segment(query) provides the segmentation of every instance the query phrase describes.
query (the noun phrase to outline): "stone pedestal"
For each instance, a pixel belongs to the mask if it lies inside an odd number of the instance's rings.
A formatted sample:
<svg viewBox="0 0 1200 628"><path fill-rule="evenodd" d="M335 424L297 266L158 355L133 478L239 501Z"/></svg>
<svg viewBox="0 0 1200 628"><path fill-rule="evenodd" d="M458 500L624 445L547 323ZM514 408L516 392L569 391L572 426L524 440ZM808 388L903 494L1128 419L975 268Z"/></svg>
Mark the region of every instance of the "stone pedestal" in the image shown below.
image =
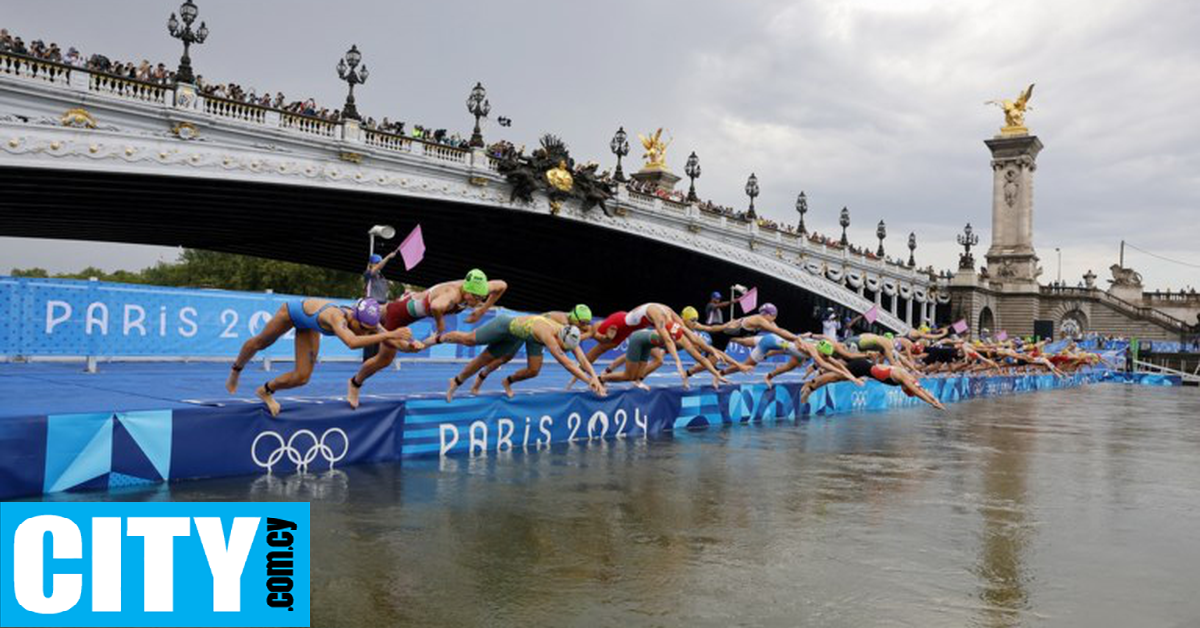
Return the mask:
<svg viewBox="0 0 1200 628"><path fill-rule="evenodd" d="M1038 258L1032 244L1033 222L1033 174L1036 169L1036 157L1044 146L1036 136L1015 134L1003 134L985 142L992 154L993 182L992 221L992 243L986 254L990 286L1008 292L1038 291L1037 278L1041 271L1038 267Z"/></svg>
<svg viewBox="0 0 1200 628"><path fill-rule="evenodd" d="M666 170L644 169L632 175L632 179L643 185L648 184L652 185L657 189L667 192L673 191L675 184L682 178Z"/></svg>

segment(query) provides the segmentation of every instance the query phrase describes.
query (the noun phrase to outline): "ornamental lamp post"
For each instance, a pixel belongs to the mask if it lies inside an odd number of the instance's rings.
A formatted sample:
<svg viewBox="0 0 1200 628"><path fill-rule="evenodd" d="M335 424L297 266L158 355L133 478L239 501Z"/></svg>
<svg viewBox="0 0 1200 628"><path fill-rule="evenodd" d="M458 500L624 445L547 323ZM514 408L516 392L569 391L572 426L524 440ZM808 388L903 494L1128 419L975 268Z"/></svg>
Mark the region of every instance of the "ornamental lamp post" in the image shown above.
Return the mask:
<svg viewBox="0 0 1200 628"><path fill-rule="evenodd" d="M848 246L849 242L847 237L846 230L850 224L850 214L848 208L844 206L840 213L839 223L842 228L842 233L840 243L843 246Z"/></svg>
<svg viewBox="0 0 1200 628"><path fill-rule="evenodd" d="M959 266L960 270L964 270L968 269L973 270L974 262L973 256L971 255L970 248L978 244L979 238L974 232L970 223L967 223L962 234L956 236L957 241L960 246L964 246L965 250L960 257L960 262Z"/></svg>
<svg viewBox="0 0 1200 628"><path fill-rule="evenodd" d="M798 228L799 234L803 235L807 234L806 228L804 220L804 215L808 212L807 200L805 192L801 191L798 196L796 202L796 211L799 213L800 217Z"/></svg>
<svg viewBox="0 0 1200 628"><path fill-rule="evenodd" d="M908 239L908 247L910 251L910 257L908 261L908 266L911 268L915 267L915 260L914 255L917 244L915 232L910 232Z"/></svg>
<svg viewBox="0 0 1200 628"><path fill-rule="evenodd" d="M614 180L618 182L626 182L621 165L621 159L629 153L629 144L627 140L627 135L622 125L614 135L610 143L611 152L617 157L617 162L614 174Z"/></svg>
<svg viewBox="0 0 1200 628"><path fill-rule="evenodd" d="M176 83L195 83L195 78L191 67L189 51L191 44L202 44L210 33L203 21L197 30L192 31L192 25L198 14L198 8L191 0L187 0L179 7L179 15L183 22L182 28L174 12L171 14L168 23L169 34L183 42L184 50L175 77Z"/></svg>
<svg viewBox="0 0 1200 628"><path fill-rule="evenodd" d="M689 177L690 181L689 190L687 200L693 203L699 200L696 194L694 185L695 179L701 175L701 167L696 153L693 151L689 156L685 165L685 174Z"/></svg>
<svg viewBox="0 0 1200 628"><path fill-rule="evenodd" d="M879 246L877 252L877 256L882 259L885 257L885 252L883 242L887 235L885 222L881 219L877 226L876 235L879 240Z"/></svg>
<svg viewBox="0 0 1200 628"><path fill-rule="evenodd" d="M754 206L754 199L758 196L760 191L756 175L753 172L748 179L745 188L745 193L750 197L750 204L747 216L750 220L754 220L757 218Z"/></svg>
<svg viewBox="0 0 1200 628"><path fill-rule="evenodd" d="M490 101L488 101L486 91L481 82L477 82L476 86L472 89L466 101L467 110L475 117L475 123L473 133L468 146L475 147L485 147L481 131L480 124L480 118L486 118L490 110Z"/></svg>
<svg viewBox="0 0 1200 628"><path fill-rule="evenodd" d="M338 63L336 68L339 77L347 82L349 87L348 94L342 113L342 119L362 120L357 111L353 93L355 84L364 84L370 74L365 64L359 67L362 57L356 45L352 46Z"/></svg>

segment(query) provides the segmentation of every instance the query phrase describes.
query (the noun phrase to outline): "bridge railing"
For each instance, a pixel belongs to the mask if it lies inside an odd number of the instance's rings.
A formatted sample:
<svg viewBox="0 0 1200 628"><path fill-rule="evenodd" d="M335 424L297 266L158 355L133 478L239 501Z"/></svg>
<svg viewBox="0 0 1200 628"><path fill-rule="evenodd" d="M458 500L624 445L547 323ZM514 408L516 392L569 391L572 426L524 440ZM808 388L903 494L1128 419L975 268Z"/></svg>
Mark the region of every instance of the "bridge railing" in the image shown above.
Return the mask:
<svg viewBox="0 0 1200 628"><path fill-rule="evenodd" d="M106 94L126 99L158 104L169 104L173 90L161 84L148 82L96 72L88 72L88 91Z"/></svg>
<svg viewBox="0 0 1200 628"><path fill-rule="evenodd" d="M1072 296L1096 299L1136 317L1150 320L1182 332L1189 329L1188 324L1177 318L1151 307L1132 303L1097 288L1085 288L1058 286L1041 286L1040 293L1047 295Z"/></svg>
<svg viewBox="0 0 1200 628"><path fill-rule="evenodd" d="M201 99L204 112L213 116L232 119L254 124L268 124L269 115L278 118L278 111L260 106L209 95L202 95Z"/></svg>
<svg viewBox="0 0 1200 628"><path fill-rule="evenodd" d="M7 52L0 52L0 74L4 74L44 81L51 83L68 84L71 79L71 73L75 68L71 66Z"/></svg>

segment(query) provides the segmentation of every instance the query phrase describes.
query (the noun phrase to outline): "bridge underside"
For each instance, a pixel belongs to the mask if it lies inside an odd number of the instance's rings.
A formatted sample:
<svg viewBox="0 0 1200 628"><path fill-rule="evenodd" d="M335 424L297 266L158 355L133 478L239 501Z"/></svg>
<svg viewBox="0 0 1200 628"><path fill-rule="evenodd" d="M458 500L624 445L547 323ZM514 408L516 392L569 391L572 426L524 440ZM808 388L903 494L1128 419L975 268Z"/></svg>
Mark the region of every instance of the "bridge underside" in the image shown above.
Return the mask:
<svg viewBox="0 0 1200 628"><path fill-rule="evenodd" d="M511 286L502 303L514 309L564 309L577 302L587 302L598 314L631 307L646 301L661 301L677 309L690 304L700 308L714 289L726 294L733 283L759 287L760 302L772 301L781 308L780 324L798 330L815 329L814 307L826 304L823 299L763 273L689 250L617 231L548 215L466 204L330 189L214 179L5 167L0 169L0 235L6 236L123 242L195 248L252 255L360 273L365 261L366 233L373 224L393 224L401 236L420 222L427 247L426 259L409 274L396 266L389 267L388 278L422 286L461 276L472 267L483 268L489 277L506 279Z"/></svg>

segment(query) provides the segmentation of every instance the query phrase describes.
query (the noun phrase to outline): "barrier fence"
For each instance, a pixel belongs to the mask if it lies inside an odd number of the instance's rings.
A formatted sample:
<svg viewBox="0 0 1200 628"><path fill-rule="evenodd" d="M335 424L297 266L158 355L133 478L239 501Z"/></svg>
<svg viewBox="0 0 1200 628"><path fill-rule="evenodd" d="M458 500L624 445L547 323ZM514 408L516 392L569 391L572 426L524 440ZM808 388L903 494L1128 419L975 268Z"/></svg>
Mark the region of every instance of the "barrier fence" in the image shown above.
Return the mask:
<svg viewBox="0 0 1200 628"><path fill-rule="evenodd" d="M793 381L769 388L762 384L731 385L720 388L623 390L602 399L582 391L519 395L513 399L495 395L452 400L410 398L367 402L356 411L327 399L288 399L288 411L273 419L256 403L141 411L58 414L10 418L0 422L0 498L73 490L148 485L166 481L249 474L320 473L351 464L454 455L483 456L542 449L567 442L648 438L675 430L755 422L797 421L807 416L901 407L920 404L897 389L871 381L863 388L843 381L816 391L807 404L800 403L800 385ZM1093 371L1060 379L1047 375L924 378L922 384L943 402L1080 385L1104 379L1150 385L1178 385L1178 377Z"/></svg>
<svg viewBox="0 0 1200 628"><path fill-rule="evenodd" d="M0 356L35 358L42 357L200 359L234 359L245 340L258 333L282 304L307 297L284 294L195 289L77 280L0 277L0 313L5 315L6 324L0 328ZM438 345L417 353L403 353L398 357L411 360L465 360L474 357L482 348L453 345ZM321 344L321 360L361 360L361 354L332 339ZM281 340L259 354L258 359L292 360L294 331L289 331ZM477 324L467 324L464 313L445 317L446 330L469 329L486 322L499 313L523 314L498 307L489 311ZM417 339L428 337L434 330L433 318L426 318L409 325ZM739 359L750 353L748 348L731 343L728 352ZM625 344L601 357L608 361L624 353ZM351 306L352 300L332 298L336 302ZM562 304L562 310L574 304Z"/></svg>

